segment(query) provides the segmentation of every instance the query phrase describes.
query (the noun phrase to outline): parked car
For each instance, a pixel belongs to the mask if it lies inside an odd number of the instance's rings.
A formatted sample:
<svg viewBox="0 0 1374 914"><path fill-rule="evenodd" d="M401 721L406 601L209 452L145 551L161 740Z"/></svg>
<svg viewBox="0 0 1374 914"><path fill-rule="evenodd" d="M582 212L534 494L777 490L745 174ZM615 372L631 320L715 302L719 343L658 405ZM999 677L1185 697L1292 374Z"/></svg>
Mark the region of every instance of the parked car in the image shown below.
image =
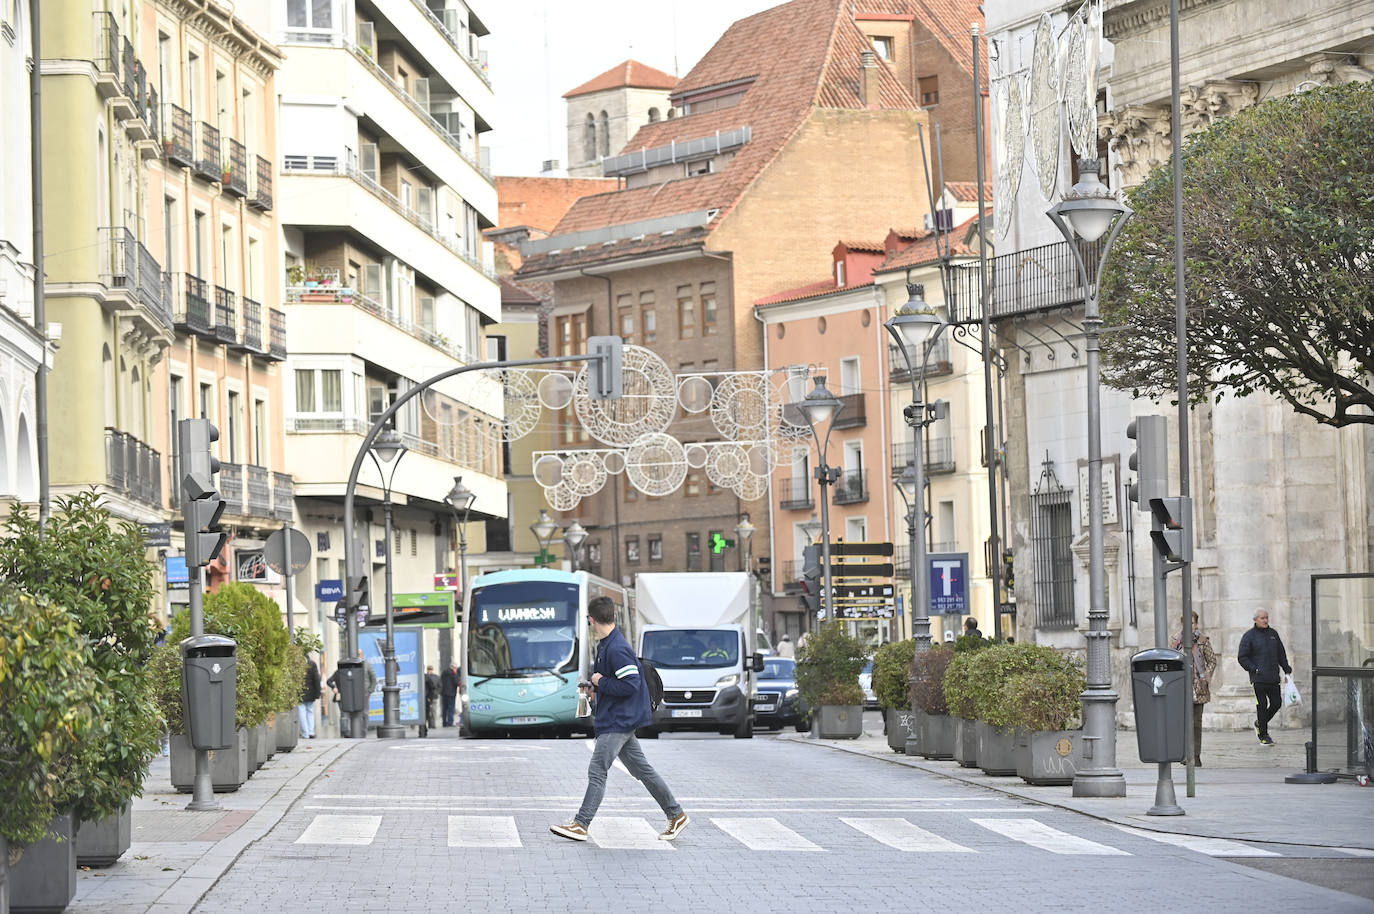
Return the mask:
<svg viewBox="0 0 1374 914"><path fill-rule="evenodd" d="M859 676L859 681L864 693L864 710L873 710L879 707L876 695L872 687L873 659L869 657Z"/></svg>
<svg viewBox="0 0 1374 914"><path fill-rule="evenodd" d="M807 732L810 727L795 681L795 660L773 656L764 657L764 671L757 675L753 704L755 727L765 729L780 729L789 724L793 724L798 732Z"/></svg>

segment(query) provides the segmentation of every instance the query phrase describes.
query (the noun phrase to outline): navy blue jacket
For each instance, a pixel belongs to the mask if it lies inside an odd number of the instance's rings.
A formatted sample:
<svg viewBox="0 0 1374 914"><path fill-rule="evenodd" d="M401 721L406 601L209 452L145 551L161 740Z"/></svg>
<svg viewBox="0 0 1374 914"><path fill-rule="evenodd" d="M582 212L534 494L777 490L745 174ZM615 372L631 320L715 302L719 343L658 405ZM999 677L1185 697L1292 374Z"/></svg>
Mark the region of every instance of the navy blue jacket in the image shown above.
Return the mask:
<svg viewBox="0 0 1374 914"><path fill-rule="evenodd" d="M1238 660L1241 666L1249 672L1251 683L1268 684L1280 683L1279 668L1290 675L1292 671L1287 660L1283 643L1278 633L1271 628L1262 628L1255 626L1244 634L1241 640L1238 653Z"/></svg>
<svg viewBox="0 0 1374 914"><path fill-rule="evenodd" d="M647 685L640 673L638 658L619 629L615 628L598 643L592 672L602 674L595 692L594 727L596 733L617 732L631 732L653 722Z"/></svg>

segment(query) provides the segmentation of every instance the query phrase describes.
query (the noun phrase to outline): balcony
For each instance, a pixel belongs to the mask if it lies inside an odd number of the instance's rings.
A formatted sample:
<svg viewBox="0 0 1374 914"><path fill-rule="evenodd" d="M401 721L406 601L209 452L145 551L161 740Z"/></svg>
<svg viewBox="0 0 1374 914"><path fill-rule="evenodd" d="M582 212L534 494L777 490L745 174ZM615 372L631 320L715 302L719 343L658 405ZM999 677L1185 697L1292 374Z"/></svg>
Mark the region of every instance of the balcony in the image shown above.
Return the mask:
<svg viewBox="0 0 1374 914"><path fill-rule="evenodd" d="M172 329L172 317L164 295L160 265L143 244L137 241L131 230L123 227L104 227L99 230L101 243L101 281L111 292L123 292L130 304L140 303L153 318L152 323L162 329Z"/></svg>
<svg viewBox="0 0 1374 914"><path fill-rule="evenodd" d="M930 349L927 355L925 377L930 378L952 374L952 363L950 357L950 342L948 333L941 335ZM901 349L894 345L888 345L889 377L892 382L903 381L910 381L912 374L909 370ZM919 376L919 364L915 375Z"/></svg>
<svg viewBox="0 0 1374 914"><path fill-rule="evenodd" d="M242 516L244 512L244 482L243 465L225 462L221 466L218 480L220 493L225 505L224 513Z"/></svg>
<svg viewBox="0 0 1374 914"><path fill-rule="evenodd" d="M121 40L121 87L122 95L129 99L131 103L137 97L136 68L136 59L134 47L126 35Z"/></svg>
<svg viewBox="0 0 1374 914"><path fill-rule="evenodd" d="M286 301L319 304L325 303L351 305L376 317L461 362L468 363L477 360L476 355L468 352L462 347L398 314L368 296L349 288L291 286L286 289Z"/></svg>
<svg viewBox="0 0 1374 914"><path fill-rule="evenodd" d="M255 175L251 196L248 201L249 206L260 211L268 211L272 209L273 203L273 170L271 161L261 156L256 156Z"/></svg>
<svg viewBox="0 0 1374 914"><path fill-rule="evenodd" d="M811 481L808 477L788 477L781 480L781 484L778 489L780 497L780 508L787 510L808 510L814 507L813 492Z"/></svg>
<svg viewBox="0 0 1374 914"><path fill-rule="evenodd" d="M194 126L189 112L171 103L164 104L163 123L166 129L162 139L163 152L169 162L185 167L191 168L195 167L194 141Z"/></svg>
<svg viewBox="0 0 1374 914"><path fill-rule="evenodd" d="M838 429L855 428L862 427L866 424L865 405L865 394L861 393L843 395L838 398L843 406L836 412L832 421L832 427Z"/></svg>
<svg viewBox="0 0 1374 914"><path fill-rule="evenodd" d="M117 21L111 12L94 12L95 40L93 62L96 72L96 87L99 95L103 98L110 98L118 95L120 88L119 72L120 56L120 35Z"/></svg>
<svg viewBox="0 0 1374 914"><path fill-rule="evenodd" d="M444 38L459 54L476 75L490 88L491 82L487 72L488 64L486 51L474 50L471 46L465 47L458 37L464 30L455 17L463 15L464 11L453 9L445 9L438 12L429 9L422 0L411 0L416 8L421 11Z"/></svg>
<svg viewBox="0 0 1374 914"><path fill-rule="evenodd" d="M856 504L868 501L869 496L866 471L859 469L846 469L841 477L834 485L833 504Z"/></svg>
<svg viewBox="0 0 1374 914"><path fill-rule="evenodd" d="M906 579L910 577L911 551L908 539L905 533L902 533L902 542L894 545L894 576L899 579Z"/></svg>
<svg viewBox="0 0 1374 914"><path fill-rule="evenodd" d="M199 122L196 126L198 138L194 168L199 176L211 182L221 182L223 178L223 164L221 158L221 143L220 132L216 127L204 122Z"/></svg>
<svg viewBox="0 0 1374 914"><path fill-rule="evenodd" d="M174 300L173 320L176 329L191 332L208 337L213 337L213 310L209 298L209 288L206 282L197 276L187 273L169 273L171 281L168 286L173 290Z"/></svg>
<svg viewBox="0 0 1374 914"><path fill-rule="evenodd" d="M242 300L243 318L243 332L241 342L243 348L257 353L262 351L262 307L260 303L245 296Z"/></svg>
<svg viewBox="0 0 1374 914"><path fill-rule="evenodd" d="M1083 300L1083 291L1075 259L1067 242L1059 242L996 256L990 262L991 303L990 320L997 320L1035 313L1080 306ZM951 297L948 303L951 323L978 323L982 314L978 299L978 264L966 264L953 267ZM1096 271L1104 242L1100 241L1078 245L1090 276Z"/></svg>
<svg viewBox="0 0 1374 914"><path fill-rule="evenodd" d="M802 577L802 562L795 560L789 560L782 563L781 589L784 594L799 594L803 592Z"/></svg>
<svg viewBox="0 0 1374 914"><path fill-rule="evenodd" d="M224 192L239 197L248 197L248 157L244 144L231 137L225 139L224 164L228 179L223 186Z"/></svg>
<svg viewBox="0 0 1374 914"><path fill-rule="evenodd" d="M215 301L213 330L215 338L221 342L232 345L237 342L236 297L234 292L223 287L215 286Z"/></svg>
<svg viewBox="0 0 1374 914"><path fill-rule="evenodd" d="M141 441L129 434L106 426L105 433L107 477L106 482L111 489L150 506L161 507L161 467L160 454Z"/></svg>
<svg viewBox="0 0 1374 914"><path fill-rule="evenodd" d="M280 361L285 359L287 355L285 324L285 313L278 309L269 309L269 346L267 351L269 358Z"/></svg>
<svg viewBox="0 0 1374 914"><path fill-rule="evenodd" d="M147 74L141 61L134 59L133 64L133 113L123 121L123 127L130 138L136 142L153 139L148 119Z"/></svg>
<svg viewBox="0 0 1374 914"><path fill-rule="evenodd" d="M294 479L289 473L272 472L272 517L278 520L289 521L293 519L294 497Z"/></svg>
<svg viewBox="0 0 1374 914"><path fill-rule="evenodd" d="M947 436L928 437L924 444L923 454L926 475L950 473L956 469L952 437ZM913 460L913 447L909 439L892 445L892 471L894 476L899 476Z"/></svg>
<svg viewBox="0 0 1374 914"><path fill-rule="evenodd" d="M254 465L245 465L247 501L245 514L256 517L271 517L271 490L270 473L266 468Z"/></svg>

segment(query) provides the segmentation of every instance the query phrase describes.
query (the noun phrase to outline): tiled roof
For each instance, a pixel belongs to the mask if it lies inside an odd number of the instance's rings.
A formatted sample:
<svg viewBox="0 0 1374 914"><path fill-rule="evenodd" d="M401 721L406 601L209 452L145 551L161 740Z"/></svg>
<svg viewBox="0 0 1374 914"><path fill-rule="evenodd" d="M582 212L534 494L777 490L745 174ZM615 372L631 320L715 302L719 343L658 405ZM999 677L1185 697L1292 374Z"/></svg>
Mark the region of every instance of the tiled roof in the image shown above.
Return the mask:
<svg viewBox="0 0 1374 914"><path fill-rule="evenodd" d="M929 233L924 237L898 251L886 259L875 271L879 273L932 264L939 262L935 233ZM947 235L949 254L953 256L976 256L976 252L965 242L978 219L974 216L957 226Z"/></svg>
<svg viewBox="0 0 1374 914"><path fill-rule="evenodd" d="M678 85L674 97L702 88L753 79L738 104L712 111L682 116L642 126L624 149L655 148L745 126L751 127L751 138L719 172L585 197L576 202L554 232L558 235L703 210L716 210L712 228L739 200L747 189L781 150L815 107L865 109L860 90L860 53L872 47L850 16L850 0L796 0L735 22ZM915 101L886 65L879 61L879 107L914 110ZM545 269L543 255L530 257L527 270ZM601 259L620 255L620 242L601 253ZM679 237L681 243L700 243L698 238Z"/></svg>
<svg viewBox="0 0 1374 914"><path fill-rule="evenodd" d="M641 235L608 243L557 250L530 256L521 274L540 273L674 250L679 248L698 247L703 246L709 232L704 226L673 231L670 235L660 233Z"/></svg>
<svg viewBox="0 0 1374 914"><path fill-rule="evenodd" d="M970 202L976 206L978 201L977 181L947 181L944 186L953 197L960 202ZM985 182L983 199L985 204L993 199L993 186L991 182Z"/></svg>
<svg viewBox="0 0 1374 914"><path fill-rule="evenodd" d="M618 185L616 179L592 179L508 176L497 176L496 181L498 200L498 219L500 228L510 228L523 225L546 233L551 232L574 202L582 196L612 190Z"/></svg>
<svg viewBox="0 0 1374 914"><path fill-rule="evenodd" d="M885 253L885 248L883 242L879 241L862 241L842 240L838 243L851 251L864 251L878 253Z"/></svg>
<svg viewBox="0 0 1374 914"><path fill-rule="evenodd" d="M865 18L865 14L876 14L884 18L893 15L910 15L927 28L946 51L965 72L971 75L973 67L972 41L969 25L977 21L985 37L984 16L979 8L981 0L858 0L855 16L859 19ZM986 82L988 72L985 42L980 42L980 60L981 74Z"/></svg>
<svg viewBox="0 0 1374 914"><path fill-rule="evenodd" d="M537 294L503 276L499 281L502 304L539 304L541 300Z"/></svg>
<svg viewBox="0 0 1374 914"><path fill-rule="evenodd" d="M782 292L760 298L755 301L754 305L767 305L803 299L816 295L836 291L835 279L831 277L826 279L789 289Z"/></svg>
<svg viewBox="0 0 1374 914"><path fill-rule="evenodd" d="M634 88L671 89L678 83L676 78L664 72L634 60L626 60L621 63L564 94L564 99L614 88Z"/></svg>

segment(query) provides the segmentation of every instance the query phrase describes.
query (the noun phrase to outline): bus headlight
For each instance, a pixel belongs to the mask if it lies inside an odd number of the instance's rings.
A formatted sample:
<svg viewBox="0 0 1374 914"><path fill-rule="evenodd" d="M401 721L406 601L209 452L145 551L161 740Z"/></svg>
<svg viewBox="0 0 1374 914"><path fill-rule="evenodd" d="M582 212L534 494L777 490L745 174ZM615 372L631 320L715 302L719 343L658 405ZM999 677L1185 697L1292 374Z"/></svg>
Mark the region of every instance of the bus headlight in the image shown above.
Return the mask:
<svg viewBox="0 0 1374 914"><path fill-rule="evenodd" d="M717 679L716 688L719 689L736 685L740 678L738 673L733 673Z"/></svg>

